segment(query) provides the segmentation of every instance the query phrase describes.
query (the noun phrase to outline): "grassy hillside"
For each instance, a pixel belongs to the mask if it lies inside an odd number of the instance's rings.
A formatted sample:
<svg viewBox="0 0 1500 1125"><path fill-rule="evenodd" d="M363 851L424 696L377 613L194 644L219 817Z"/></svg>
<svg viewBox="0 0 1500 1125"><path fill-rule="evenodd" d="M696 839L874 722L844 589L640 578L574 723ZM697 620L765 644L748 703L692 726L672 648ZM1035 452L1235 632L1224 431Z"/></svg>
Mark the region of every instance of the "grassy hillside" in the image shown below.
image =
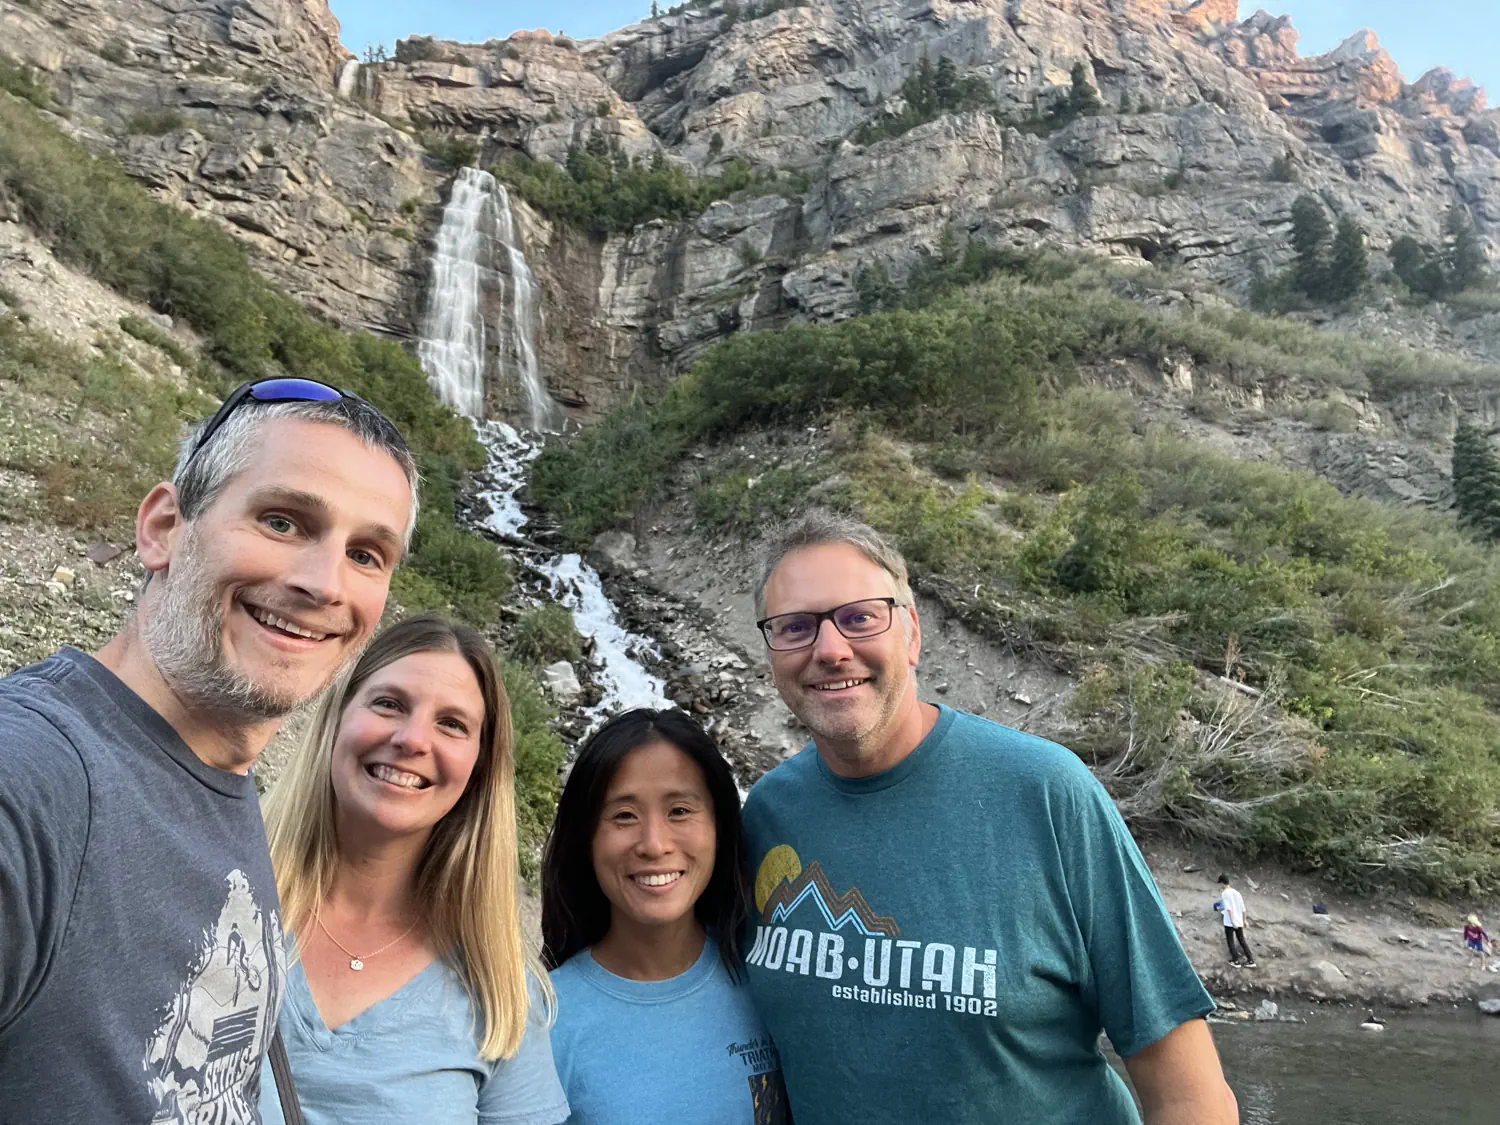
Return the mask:
<svg viewBox="0 0 1500 1125"><path fill-rule="evenodd" d="M576 543L631 518L690 451L749 431L831 423L824 456L732 464L699 484L699 513L705 524L747 534L803 503L809 489L893 534L926 586L994 639L1071 669L1079 678L1068 741L1098 770L1138 829L1186 831L1359 884L1382 883L1452 894L1500 887L1500 601L1495 552L1460 533L1449 517L1346 498L1319 477L1233 459L1160 432L1136 432L1134 404L1084 381L1080 367L1188 357L1200 371L1243 383L1291 382L1366 389L1379 396L1412 387L1500 382L1500 371L1392 347L1380 347L1245 313L1176 315L1138 301L1149 278L1124 280L1097 266L978 250L937 260L905 295L861 279L870 313L838 324L736 336L716 347L654 403L633 403L537 461L530 489Z"/></svg>
<svg viewBox="0 0 1500 1125"><path fill-rule="evenodd" d="M207 416L227 390L244 379L283 373L315 378L358 393L380 406L400 427L419 457L424 477L423 504L412 555L393 580L392 596L408 609L443 609L489 630L513 581L508 565L489 542L454 526L455 499L465 473L485 464L470 425L436 401L416 360L397 345L364 333L343 333L317 320L255 272L240 244L217 227L154 200L108 157L93 155L37 112L49 99L16 67L0 66L0 213L12 207L60 260L193 329L203 344L200 354L142 318L125 317L119 328L160 351L162 375L144 378L122 360L117 343L102 336L89 351L64 344L28 324L0 291L0 359L0 415L8 415L0 448L0 464L38 479L52 520L65 526L111 529L126 539L136 505L152 484L168 476L175 461L175 442L185 422ZM518 782L526 827L535 840L550 822L563 747L547 726L551 709L523 665L509 666L520 747Z"/></svg>

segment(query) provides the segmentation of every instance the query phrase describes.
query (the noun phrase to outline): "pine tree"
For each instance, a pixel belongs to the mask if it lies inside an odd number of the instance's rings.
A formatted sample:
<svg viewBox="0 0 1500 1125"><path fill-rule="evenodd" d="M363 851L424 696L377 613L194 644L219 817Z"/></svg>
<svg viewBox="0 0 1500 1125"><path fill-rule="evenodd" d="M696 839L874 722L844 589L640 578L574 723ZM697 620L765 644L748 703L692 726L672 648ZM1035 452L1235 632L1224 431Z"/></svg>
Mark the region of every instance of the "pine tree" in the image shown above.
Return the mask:
<svg viewBox="0 0 1500 1125"><path fill-rule="evenodd" d="M868 313L895 307L899 301L900 293L891 280L886 266L882 261L875 264L861 267L855 275L855 286L861 313Z"/></svg>
<svg viewBox="0 0 1500 1125"><path fill-rule="evenodd" d="M1074 64L1071 73L1071 88L1068 100L1068 107L1073 116L1079 116L1096 112L1103 106L1093 86L1091 70L1084 62L1080 61Z"/></svg>
<svg viewBox="0 0 1500 1125"><path fill-rule="evenodd" d="M650 11L650 18L655 19L659 18L659 11L658 0L651 0Z"/></svg>
<svg viewBox="0 0 1500 1125"><path fill-rule="evenodd" d="M1478 287L1484 281L1486 260L1468 208L1462 203L1456 203L1448 210L1444 226L1444 269L1447 291L1458 292Z"/></svg>
<svg viewBox="0 0 1500 1125"><path fill-rule="evenodd" d="M959 259L957 240L953 229L950 225L944 229L939 241L937 258L946 273Z"/></svg>
<svg viewBox="0 0 1500 1125"><path fill-rule="evenodd" d="M950 110L957 107L958 76L956 67L951 58L943 54L939 59L934 80L934 96L939 109Z"/></svg>
<svg viewBox="0 0 1500 1125"><path fill-rule="evenodd" d="M930 58L924 50L916 71L902 87L909 106L924 118L929 118L936 112L935 97L936 78Z"/></svg>
<svg viewBox="0 0 1500 1125"><path fill-rule="evenodd" d="M1343 300L1354 296L1363 288L1368 279L1368 254L1363 230L1352 218L1346 217L1340 220L1334 240L1327 274L1326 293L1331 300Z"/></svg>
<svg viewBox="0 0 1500 1125"><path fill-rule="evenodd" d="M1391 245L1389 253L1394 274L1414 293L1419 292L1422 279L1422 270L1428 259L1428 250L1414 238L1408 235L1398 239Z"/></svg>
<svg viewBox="0 0 1500 1125"><path fill-rule="evenodd" d="M1295 201L1291 214L1293 226L1292 241L1296 256L1293 274L1298 289L1309 297L1320 299L1326 293L1327 277L1325 253L1330 234L1328 221L1322 202L1315 196L1305 193Z"/></svg>
<svg viewBox="0 0 1500 1125"><path fill-rule="evenodd" d="M1455 432L1452 474L1459 522L1482 537L1491 540L1500 540L1500 459L1491 447L1486 436L1465 419L1460 419Z"/></svg>

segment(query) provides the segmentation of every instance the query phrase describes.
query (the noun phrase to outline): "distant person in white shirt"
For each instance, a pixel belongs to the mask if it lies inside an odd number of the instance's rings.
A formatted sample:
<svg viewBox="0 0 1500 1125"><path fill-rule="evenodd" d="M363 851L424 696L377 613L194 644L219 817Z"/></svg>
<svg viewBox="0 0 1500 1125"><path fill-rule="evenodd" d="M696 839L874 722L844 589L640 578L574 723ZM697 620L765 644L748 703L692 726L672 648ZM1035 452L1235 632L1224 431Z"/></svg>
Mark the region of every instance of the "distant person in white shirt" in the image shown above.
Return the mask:
<svg viewBox="0 0 1500 1125"><path fill-rule="evenodd" d="M1233 887L1227 874L1221 874L1216 881L1223 887L1217 907L1222 911L1226 937L1231 964L1256 968L1256 961L1245 939L1246 910L1243 896ZM1238 940L1239 952L1235 949Z"/></svg>

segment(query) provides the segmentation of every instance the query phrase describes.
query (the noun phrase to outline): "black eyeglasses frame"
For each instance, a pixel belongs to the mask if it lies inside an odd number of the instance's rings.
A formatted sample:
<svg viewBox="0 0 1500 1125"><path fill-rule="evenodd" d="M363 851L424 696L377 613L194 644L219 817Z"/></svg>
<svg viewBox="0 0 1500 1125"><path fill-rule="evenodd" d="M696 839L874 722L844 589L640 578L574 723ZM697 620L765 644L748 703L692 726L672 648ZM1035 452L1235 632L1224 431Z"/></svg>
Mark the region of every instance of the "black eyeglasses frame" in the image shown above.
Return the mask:
<svg viewBox="0 0 1500 1125"><path fill-rule="evenodd" d="M799 651L815 644L824 620L831 621L838 632L847 640L865 640L882 635L890 630L895 620L894 609L905 608L906 604L893 597L858 598L823 612L799 611L768 616L757 621L756 625L769 651L780 652ZM869 602L881 602L887 605L890 612L885 627L876 632L851 637L840 628L835 615L850 606ZM815 627L810 633L808 643L788 648L774 648L767 625L778 618L791 616L809 616L815 618Z"/></svg>

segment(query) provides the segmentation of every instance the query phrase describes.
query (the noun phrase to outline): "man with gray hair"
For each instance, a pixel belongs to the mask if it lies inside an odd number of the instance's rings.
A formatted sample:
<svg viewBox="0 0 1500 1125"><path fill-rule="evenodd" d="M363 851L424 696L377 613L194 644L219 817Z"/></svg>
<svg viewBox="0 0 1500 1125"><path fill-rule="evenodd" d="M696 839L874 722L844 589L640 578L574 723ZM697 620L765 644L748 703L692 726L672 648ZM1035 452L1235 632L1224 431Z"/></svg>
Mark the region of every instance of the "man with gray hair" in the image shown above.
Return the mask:
<svg viewBox="0 0 1500 1125"><path fill-rule="evenodd" d="M136 550L149 575L133 619L93 657L70 647L0 680L0 1094L0 1119L10 1125L170 1122L258 1123L259 1071L276 1019L285 972L278 904L251 767L286 713L316 694L356 658L381 618L391 577L409 542L417 507L417 467L400 433L376 408L358 397L308 379L271 379L242 386L184 440L173 479L153 487L136 514Z"/></svg>
<svg viewBox="0 0 1500 1125"><path fill-rule="evenodd" d="M781 1057L790 1104L798 1125L839 1125L854 1118L891 1123L1093 1122L1116 1125L1141 1121L1128 1091L1099 1048L1101 1030L1123 1057L1149 1125L1231 1125L1238 1115L1203 1018L1214 1007L1186 956L1148 870L1110 798L1079 758L1059 745L917 698L921 627L903 559L875 530L844 517L816 511L789 526L771 546L757 594L758 623L781 698L813 734L810 746L759 779L742 813L757 914L747 962L749 987Z"/></svg>

